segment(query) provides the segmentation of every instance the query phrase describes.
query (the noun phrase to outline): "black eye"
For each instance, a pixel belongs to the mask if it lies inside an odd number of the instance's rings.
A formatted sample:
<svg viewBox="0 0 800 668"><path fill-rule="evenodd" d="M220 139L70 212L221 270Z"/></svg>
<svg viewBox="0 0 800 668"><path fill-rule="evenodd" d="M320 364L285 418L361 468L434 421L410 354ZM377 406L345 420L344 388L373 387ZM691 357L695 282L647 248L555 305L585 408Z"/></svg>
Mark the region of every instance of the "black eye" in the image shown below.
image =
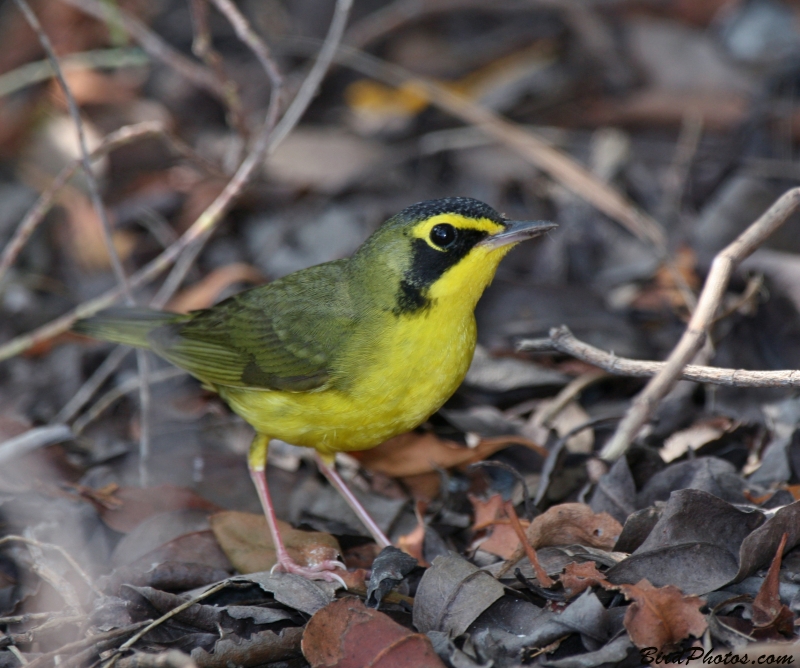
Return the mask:
<svg viewBox="0 0 800 668"><path fill-rule="evenodd" d="M441 248L445 248L451 245L455 241L457 233L455 228L449 224L438 224L431 229L430 236L431 241L437 246Z"/></svg>

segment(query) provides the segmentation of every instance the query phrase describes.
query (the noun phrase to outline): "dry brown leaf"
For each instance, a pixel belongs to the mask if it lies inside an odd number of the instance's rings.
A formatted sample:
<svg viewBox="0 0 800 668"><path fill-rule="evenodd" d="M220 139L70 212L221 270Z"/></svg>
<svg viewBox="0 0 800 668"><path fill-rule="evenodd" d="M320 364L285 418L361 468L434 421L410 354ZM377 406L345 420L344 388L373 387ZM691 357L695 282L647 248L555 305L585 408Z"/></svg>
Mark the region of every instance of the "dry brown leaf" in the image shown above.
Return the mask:
<svg viewBox="0 0 800 668"><path fill-rule="evenodd" d="M566 503L552 507L532 521L526 532L529 544L535 549L552 546L579 544L611 551L623 527L607 513L594 513L588 505L577 503ZM523 557L525 552L521 545L508 560L504 572Z"/></svg>
<svg viewBox="0 0 800 668"><path fill-rule="evenodd" d="M760 506L769 500L773 496L775 495L776 491L769 491L759 495L753 493L749 490L746 489L742 491L745 498L750 504ZM793 493L790 486L789 491L793 494L794 500L798 499L797 494ZM796 486L800 492L800 486Z"/></svg>
<svg viewBox="0 0 800 668"><path fill-rule="evenodd" d="M516 436L501 437L481 440L475 448L469 448L453 441L440 438L434 434L409 432L393 438L372 449L351 454L360 461L365 468L382 473L392 477L401 477L417 475L434 471L438 468L450 468L470 464L484 459L504 448L514 444L522 444L538 450L539 446Z"/></svg>
<svg viewBox="0 0 800 668"><path fill-rule="evenodd" d="M414 500L420 500L429 503L439 496L441 487L442 477L439 472L431 471L417 475L401 477L399 480Z"/></svg>
<svg viewBox="0 0 800 668"><path fill-rule="evenodd" d="M123 533L129 533L145 520L158 513L180 510L205 510L211 512L219 510L218 506L201 497L193 491L187 488L167 484L152 488L126 487L110 490L107 499L94 498L82 492L82 495L96 506L104 523L114 530Z"/></svg>
<svg viewBox="0 0 800 668"><path fill-rule="evenodd" d="M239 283L262 284L266 278L256 269L250 265L243 263L233 263L218 268L193 285L181 291L168 304L166 309L173 312L182 313L209 307L214 304L221 293L232 285Z"/></svg>
<svg viewBox="0 0 800 668"><path fill-rule="evenodd" d="M593 561L587 561L582 563L574 562L567 565L559 579L568 598L573 598L587 589L596 585L606 583L605 575L599 571Z"/></svg>
<svg viewBox="0 0 800 668"><path fill-rule="evenodd" d="M426 635L414 632L392 620L389 616L376 610L367 608L358 598L348 597L333 602L316 612L309 621L304 632L301 646L303 654L313 668L360 668L367 666L374 668L390 668L396 666L414 666L418 668L445 668Z"/></svg>
<svg viewBox="0 0 800 668"><path fill-rule="evenodd" d="M224 511L208 517L211 527L223 551L239 572L246 573L269 571L276 563L275 551L264 515L232 511ZM326 560L336 559L341 552L338 541L328 533L302 531L295 529L285 522L278 520L279 530L290 557L302 566L312 566Z"/></svg>
<svg viewBox="0 0 800 668"><path fill-rule="evenodd" d="M429 566L428 562L423 558L423 548L425 532L425 526L419 525L413 530L407 534L399 537L397 541L397 548L415 558L421 566Z"/></svg>
<svg viewBox="0 0 800 668"><path fill-rule="evenodd" d="M504 509L504 502L501 495L495 494L485 501L473 495L468 497L473 506L474 514L473 531L487 530L487 537L478 540L475 545L484 551L508 559L512 556L520 544L519 538L506 516Z"/></svg>
<svg viewBox="0 0 800 668"><path fill-rule="evenodd" d="M706 603L697 596L684 596L678 588L672 585L657 588L644 579L633 585L603 585L608 589L618 589L632 602L625 614L624 624L634 644L640 649L654 647L660 652L672 647L689 636L699 637L705 632L707 625L706 619L699 609Z"/></svg>
<svg viewBox="0 0 800 668"><path fill-rule="evenodd" d="M430 564L424 559L423 552L425 534L424 513L427 507L427 503L423 501L417 500L415 506L415 513L417 521L417 527L409 533L400 537L397 541L397 548L415 558L421 566L427 567Z"/></svg>
<svg viewBox="0 0 800 668"><path fill-rule="evenodd" d="M537 549L548 546L579 544L606 550L612 549L622 529L621 524L607 513L594 513L588 505L579 503L566 503L552 507L532 521L526 532L530 544Z"/></svg>
<svg viewBox="0 0 800 668"><path fill-rule="evenodd" d="M72 69L66 68L63 73L69 87L75 100L79 106L90 104L111 104L118 105L129 104L135 101L138 87L138 83L135 79L109 75L90 69ZM60 85L53 79L50 88L52 96L60 108L64 110L68 109L66 98Z"/></svg>
<svg viewBox="0 0 800 668"><path fill-rule="evenodd" d="M59 197L59 202L65 209L67 217L65 240L71 256L75 262L88 271L99 271L107 269L110 265L109 257L101 221L89 199L77 190L65 189ZM122 262L129 257L134 248L136 241L135 234L122 230L115 230L112 235L113 244Z"/></svg>
<svg viewBox="0 0 800 668"><path fill-rule="evenodd" d="M736 92L714 91L685 91L669 90L653 87L649 87L620 98L603 98L591 105L579 117L582 122L592 125L649 125L679 126L686 116L686 109L694 110L703 118L703 127L710 131L728 131L740 124L747 114L748 102L746 95Z"/></svg>
<svg viewBox="0 0 800 668"><path fill-rule="evenodd" d="M473 507L473 522L472 531L479 531L494 523L495 520L504 515L503 510L504 501L500 494L495 494L484 500L472 494L468 494L468 498Z"/></svg>

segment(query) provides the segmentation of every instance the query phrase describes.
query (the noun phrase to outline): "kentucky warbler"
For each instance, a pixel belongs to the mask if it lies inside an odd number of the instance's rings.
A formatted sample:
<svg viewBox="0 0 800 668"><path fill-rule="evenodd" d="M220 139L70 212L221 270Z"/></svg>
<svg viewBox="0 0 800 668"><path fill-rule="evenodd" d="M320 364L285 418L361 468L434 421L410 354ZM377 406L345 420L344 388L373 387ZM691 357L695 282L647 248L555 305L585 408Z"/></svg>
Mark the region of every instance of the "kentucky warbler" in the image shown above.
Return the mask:
<svg viewBox="0 0 800 668"><path fill-rule="evenodd" d="M423 202L410 206L382 224L349 259L337 260L298 271L266 285L246 290L208 309L179 314L144 309L114 308L77 323L73 329L92 337L148 349L192 374L217 393L257 431L247 461L265 513L276 550L277 569L320 579L336 579L331 570L344 566L339 561L327 561L312 567L302 567L290 558L279 535L265 476L267 449L271 437L315 449L321 470L348 501L382 548L390 543L331 466L336 452L368 449L423 422L451 396L467 373L476 343L475 305L496 272L499 262L516 243L557 227L551 222L509 221L481 201L457 197Z"/></svg>

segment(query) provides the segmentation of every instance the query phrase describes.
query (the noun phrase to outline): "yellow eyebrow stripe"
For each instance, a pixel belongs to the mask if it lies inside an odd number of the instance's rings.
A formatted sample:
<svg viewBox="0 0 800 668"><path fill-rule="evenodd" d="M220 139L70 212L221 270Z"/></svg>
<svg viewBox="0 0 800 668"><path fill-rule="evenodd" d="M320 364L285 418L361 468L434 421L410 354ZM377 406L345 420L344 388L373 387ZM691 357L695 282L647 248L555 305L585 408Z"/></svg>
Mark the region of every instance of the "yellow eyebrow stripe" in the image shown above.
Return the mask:
<svg viewBox="0 0 800 668"><path fill-rule="evenodd" d="M431 245L429 239L432 228L439 224L446 223L452 225L458 229L469 229L483 231L489 234L495 234L505 229L504 226L488 218L473 218L451 213L443 213L424 220L411 230L411 236L415 238L421 238Z"/></svg>

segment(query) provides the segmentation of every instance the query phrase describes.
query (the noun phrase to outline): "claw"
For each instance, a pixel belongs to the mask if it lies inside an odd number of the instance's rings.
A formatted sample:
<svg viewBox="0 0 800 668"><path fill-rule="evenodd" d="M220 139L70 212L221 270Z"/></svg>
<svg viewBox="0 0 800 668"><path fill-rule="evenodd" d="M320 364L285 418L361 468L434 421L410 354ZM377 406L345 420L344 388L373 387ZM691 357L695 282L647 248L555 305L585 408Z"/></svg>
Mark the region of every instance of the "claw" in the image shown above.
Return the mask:
<svg viewBox="0 0 800 668"><path fill-rule="evenodd" d="M348 570L345 564L339 561L335 560L326 560L322 562L309 567L310 568L315 571L330 570L337 568L344 570Z"/></svg>
<svg viewBox="0 0 800 668"><path fill-rule="evenodd" d="M341 562L333 560L326 560L312 566L302 566L294 561L289 557L285 556L277 561L270 571L271 573L284 572L296 574L314 580L323 580L329 582L335 581L339 583L347 590L347 586L344 580L338 574L331 572L335 569L342 569L346 570L346 566Z"/></svg>

